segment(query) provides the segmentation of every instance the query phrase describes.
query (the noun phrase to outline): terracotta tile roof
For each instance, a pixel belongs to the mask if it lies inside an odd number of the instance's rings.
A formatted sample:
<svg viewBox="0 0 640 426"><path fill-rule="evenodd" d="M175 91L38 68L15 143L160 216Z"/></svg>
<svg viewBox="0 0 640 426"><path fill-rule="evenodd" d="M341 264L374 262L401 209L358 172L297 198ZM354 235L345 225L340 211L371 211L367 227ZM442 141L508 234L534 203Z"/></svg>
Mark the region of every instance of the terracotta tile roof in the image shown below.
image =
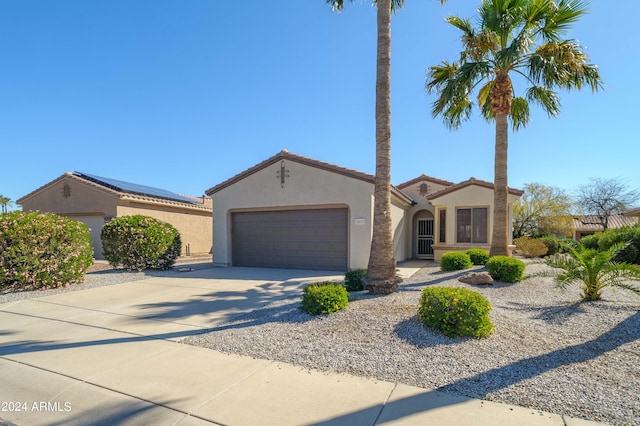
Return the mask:
<svg viewBox="0 0 640 426"><path fill-rule="evenodd" d="M477 179L472 177L472 178L459 183L448 187L436 192L429 194L428 198L431 200L436 199L442 196L459 190L468 186L475 185L487 188L493 190L494 188L494 184L486 181ZM524 191L512 188L509 188L509 193L513 195L520 196L524 193Z"/></svg>
<svg viewBox="0 0 640 426"><path fill-rule="evenodd" d="M397 186L398 189L403 190L410 186L414 185L423 181L427 181L433 183L446 186L452 186L455 184L452 182L432 177L422 173L422 175L398 185Z"/></svg>
<svg viewBox="0 0 640 426"><path fill-rule="evenodd" d="M91 180L74 173L67 172L54 180L40 187L17 200L16 203L19 204L50 186L58 183L65 179L75 180L76 181L92 187L108 195L124 200L140 202L158 205L169 205L183 208L208 211L212 211L212 207L203 204L201 198L193 197L188 197L194 199L193 203L157 197L141 194L132 193L119 190L95 180Z"/></svg>
<svg viewBox="0 0 640 426"><path fill-rule="evenodd" d="M574 231L587 232L595 232L604 230L601 224L601 221L598 216L592 215L586 215L584 216L578 216L573 218ZM611 229L627 226L632 226L638 223L638 218L621 215L614 215L609 217L608 222L608 227Z"/></svg>
<svg viewBox="0 0 640 426"><path fill-rule="evenodd" d="M210 196L236 183L257 172L277 163L282 160L287 160L296 162L308 166L327 171L374 184L376 180L374 176L366 173L328 163L291 153L287 150L282 150L281 152L242 172L205 191L206 195ZM392 193L409 204L413 203L413 200L397 188L392 185Z"/></svg>

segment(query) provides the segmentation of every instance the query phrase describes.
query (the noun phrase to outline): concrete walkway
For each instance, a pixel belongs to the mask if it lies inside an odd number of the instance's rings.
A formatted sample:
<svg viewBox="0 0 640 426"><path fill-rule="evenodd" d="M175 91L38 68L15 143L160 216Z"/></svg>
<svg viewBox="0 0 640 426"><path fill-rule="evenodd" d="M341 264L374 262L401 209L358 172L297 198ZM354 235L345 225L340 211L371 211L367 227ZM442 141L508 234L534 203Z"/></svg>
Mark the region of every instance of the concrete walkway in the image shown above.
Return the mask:
<svg viewBox="0 0 640 426"><path fill-rule="evenodd" d="M111 286L66 293L0 305L0 425L212 425L517 425L580 425L593 423L519 407L460 397L425 389L357 377L306 370L287 364L226 354L178 343L181 338L207 328L224 325L228 320L284 297L299 297L302 286L309 282L343 277L319 272L247 268L212 268ZM417 265L407 265L401 272L406 277Z"/></svg>

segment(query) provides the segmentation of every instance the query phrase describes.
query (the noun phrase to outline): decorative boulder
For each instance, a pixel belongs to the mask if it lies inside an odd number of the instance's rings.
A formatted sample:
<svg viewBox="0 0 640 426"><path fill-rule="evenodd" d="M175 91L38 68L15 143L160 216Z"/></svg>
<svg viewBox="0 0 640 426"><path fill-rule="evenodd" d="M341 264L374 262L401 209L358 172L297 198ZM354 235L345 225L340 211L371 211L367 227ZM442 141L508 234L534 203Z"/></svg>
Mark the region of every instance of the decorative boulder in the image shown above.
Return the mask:
<svg viewBox="0 0 640 426"><path fill-rule="evenodd" d="M488 273L484 272L472 272L461 276L458 280L465 283L470 284L480 285L493 284L494 280Z"/></svg>

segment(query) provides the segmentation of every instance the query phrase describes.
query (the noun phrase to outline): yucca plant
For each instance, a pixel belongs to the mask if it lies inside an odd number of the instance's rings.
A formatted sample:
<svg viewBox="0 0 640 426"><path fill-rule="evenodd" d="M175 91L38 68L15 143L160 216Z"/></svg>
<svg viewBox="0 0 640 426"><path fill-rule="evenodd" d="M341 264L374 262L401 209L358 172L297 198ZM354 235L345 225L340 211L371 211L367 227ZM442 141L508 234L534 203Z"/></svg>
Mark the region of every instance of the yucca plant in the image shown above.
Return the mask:
<svg viewBox="0 0 640 426"><path fill-rule="evenodd" d="M640 266L626 263L619 263L615 261L616 256L630 244L624 243L617 244L605 251L600 251L585 248L583 244L578 242L575 246L564 245L567 254L555 254L541 262L554 269L534 274L531 276L542 276L553 277L558 286L562 288L576 284L580 285L582 290L582 299L586 301L602 300L602 290L607 287L619 288L633 292L640 296L640 287L632 282L640 282Z"/></svg>

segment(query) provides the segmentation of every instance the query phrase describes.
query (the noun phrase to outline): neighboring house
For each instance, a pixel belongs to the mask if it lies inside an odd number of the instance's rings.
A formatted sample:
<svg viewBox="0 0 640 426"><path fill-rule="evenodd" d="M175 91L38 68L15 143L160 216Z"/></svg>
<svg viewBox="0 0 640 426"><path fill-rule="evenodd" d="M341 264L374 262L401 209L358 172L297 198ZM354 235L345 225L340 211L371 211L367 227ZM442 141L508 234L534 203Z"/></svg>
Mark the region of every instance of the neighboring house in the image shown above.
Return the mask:
<svg viewBox="0 0 640 426"><path fill-rule="evenodd" d="M51 212L83 222L90 228L95 259L103 259L102 247L100 235L104 224L115 217L133 215L146 215L170 223L180 232L182 244L182 255L193 255L210 254L212 245L211 199L185 196L160 189L77 172L68 172L18 200L24 211L36 211Z"/></svg>
<svg viewBox="0 0 640 426"><path fill-rule="evenodd" d="M596 233L605 230L600 217L592 215L587 215L583 216L577 216L573 218L573 234L572 236L574 240L580 240L582 237ZM624 215L613 215L608 217L608 229L620 228L626 226L632 226L637 224L640 219L636 216L630 215L629 212Z"/></svg>
<svg viewBox="0 0 640 426"><path fill-rule="evenodd" d="M624 213L624 216L633 217L640 219L640 208L636 208L628 211Z"/></svg>
<svg viewBox="0 0 640 426"><path fill-rule="evenodd" d="M374 201L374 176L283 151L206 191L213 201L213 264L224 266L249 266L338 270L366 268L371 244ZM465 250L473 247L489 249L492 230L493 198L493 184L472 178L457 184L424 175L392 188L390 215L393 221L395 258L399 261L415 258L439 260L444 252ZM522 191L511 189L509 197L510 206L522 195Z"/></svg>

